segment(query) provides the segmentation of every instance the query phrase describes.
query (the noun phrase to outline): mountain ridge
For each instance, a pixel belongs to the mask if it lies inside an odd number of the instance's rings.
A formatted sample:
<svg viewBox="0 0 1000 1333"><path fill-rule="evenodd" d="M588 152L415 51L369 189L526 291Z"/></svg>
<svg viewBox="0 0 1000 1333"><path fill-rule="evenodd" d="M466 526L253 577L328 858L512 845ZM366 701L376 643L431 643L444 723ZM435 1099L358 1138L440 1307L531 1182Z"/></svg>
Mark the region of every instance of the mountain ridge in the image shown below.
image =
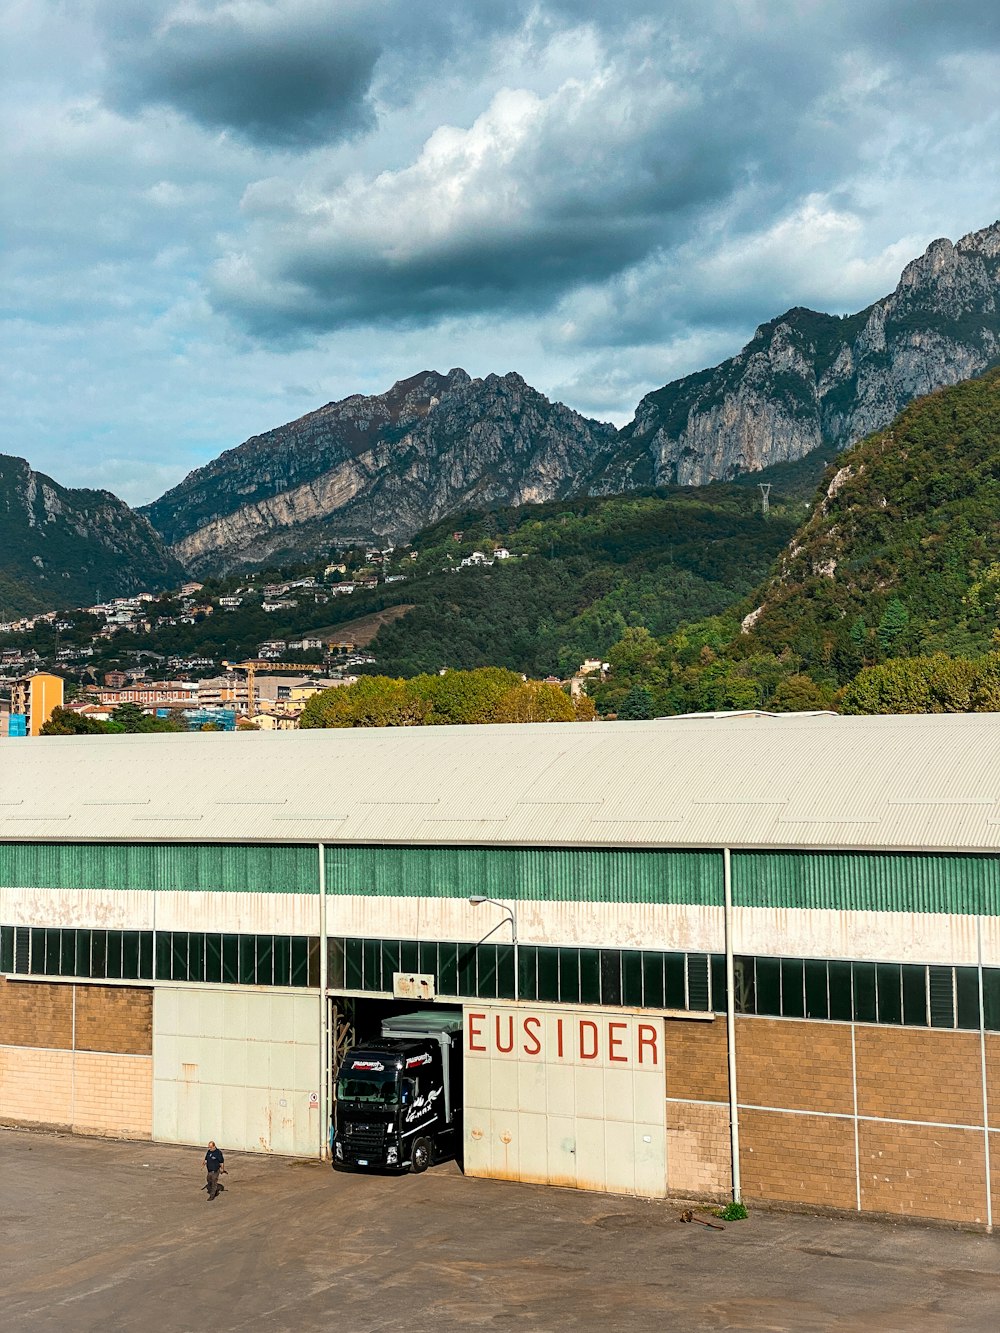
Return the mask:
<svg viewBox="0 0 1000 1333"><path fill-rule="evenodd" d="M833 316L796 306L759 326L749 343L733 358L670 383L644 396L632 421L620 432L620 452L592 482L593 490L614 493L637 485L702 484L800 457L826 444L843 449L888 424L914 398L980 373L1000 355L1000 225L1000 220L953 243L940 237L906 265L893 292L853 315Z"/></svg>
<svg viewBox="0 0 1000 1333"><path fill-rule="evenodd" d="M953 243L940 237L906 265L893 292L852 315L831 315L797 306L762 324L736 356L653 390L642 399L631 422L620 430L552 402L513 372L473 379L463 370L419 372L379 395L351 395L249 440L196 470L143 511L189 569L202 573L260 563L279 551L309 551L325 543L405 540L427 525L464 509L545 501L575 494L618 494L651 486L708 484L801 458L821 448L843 449L886 425L914 398L982 372L1000 356L1000 220Z"/></svg>
<svg viewBox="0 0 1000 1333"><path fill-rule="evenodd" d="M109 491L65 488L44 473L35 471L25 459L0 453L0 520L4 532L0 565L0 612L15 616L93 602L98 592L110 597L163 588L182 581L185 573L150 523Z"/></svg>
<svg viewBox="0 0 1000 1333"><path fill-rule="evenodd" d="M537 393L516 372L473 379L462 369L443 374L427 371L398 382L383 395L352 395L247 442L200 469L143 511L189 569L201 571L257 561L288 545L289 532L296 529L303 539L319 521L325 541L400 541L427 524L463 508L554 499L582 486L595 442L611 440L615 427L591 420ZM265 463L263 478L253 470L262 456Z"/></svg>

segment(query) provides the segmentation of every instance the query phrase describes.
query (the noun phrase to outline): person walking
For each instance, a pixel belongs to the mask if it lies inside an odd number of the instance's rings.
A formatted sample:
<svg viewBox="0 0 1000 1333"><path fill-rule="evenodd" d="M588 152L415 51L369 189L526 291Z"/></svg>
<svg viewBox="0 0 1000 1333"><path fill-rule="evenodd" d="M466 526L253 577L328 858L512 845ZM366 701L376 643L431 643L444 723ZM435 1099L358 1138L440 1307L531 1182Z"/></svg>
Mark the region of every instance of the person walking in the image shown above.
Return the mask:
<svg viewBox="0 0 1000 1333"><path fill-rule="evenodd" d="M213 1200L223 1187L219 1184L219 1173L228 1174L224 1166L224 1155L214 1142L210 1140L204 1160L207 1174L207 1182L206 1187L208 1200Z"/></svg>

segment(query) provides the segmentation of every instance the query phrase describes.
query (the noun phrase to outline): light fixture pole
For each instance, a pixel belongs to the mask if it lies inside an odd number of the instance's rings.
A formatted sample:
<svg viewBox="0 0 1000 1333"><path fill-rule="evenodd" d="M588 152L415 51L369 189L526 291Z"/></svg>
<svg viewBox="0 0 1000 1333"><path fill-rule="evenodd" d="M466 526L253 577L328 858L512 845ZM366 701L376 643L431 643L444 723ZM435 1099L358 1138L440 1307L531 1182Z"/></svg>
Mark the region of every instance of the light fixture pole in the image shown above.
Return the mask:
<svg viewBox="0 0 1000 1333"><path fill-rule="evenodd" d="M495 905L508 915L491 928L473 947L476 948L509 921L512 933L514 978L514 1000L519 1001L519 960L517 927L515 910L510 904L482 895L473 895L468 898L469 904L475 906L486 904Z"/></svg>

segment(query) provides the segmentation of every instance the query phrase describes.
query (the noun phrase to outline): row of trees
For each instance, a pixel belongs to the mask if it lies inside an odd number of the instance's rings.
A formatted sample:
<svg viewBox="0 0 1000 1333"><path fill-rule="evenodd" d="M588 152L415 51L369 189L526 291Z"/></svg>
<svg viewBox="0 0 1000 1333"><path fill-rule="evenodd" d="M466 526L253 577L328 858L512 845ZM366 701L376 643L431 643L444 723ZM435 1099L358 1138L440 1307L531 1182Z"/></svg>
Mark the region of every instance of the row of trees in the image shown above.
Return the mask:
<svg viewBox="0 0 1000 1333"><path fill-rule="evenodd" d="M330 689L314 695L307 703L299 720L302 728L374 727L449 724L492 724L526 722L568 722L591 719L596 715L593 701L585 695L574 700L556 684L540 681L525 681L519 674L502 668L484 668L468 671L449 671L441 675L425 674L406 679L378 676L361 677L355 684Z"/></svg>
<svg viewBox="0 0 1000 1333"><path fill-rule="evenodd" d="M895 658L864 668L843 687L829 678L817 680L800 657L787 648L781 654L753 653L735 659L725 656L727 621L686 627L661 642L642 629L630 629L609 653L611 671L607 679L591 686L598 714L623 719L675 715L679 713L760 708L776 712L828 709L853 714L877 714L1000 711L1000 651L969 657L938 653Z"/></svg>
<svg viewBox="0 0 1000 1333"><path fill-rule="evenodd" d="M172 716L163 718L148 715L135 703L122 703L113 712L107 722L61 707L55 708L51 716L41 729L41 735L52 736L170 732L183 732L187 730L183 720Z"/></svg>
<svg viewBox="0 0 1000 1333"><path fill-rule="evenodd" d="M991 653L975 659L953 657L940 653L929 656L898 659L863 670L847 688L840 702L841 711L853 714L880 714L1000 711L1000 653Z"/></svg>

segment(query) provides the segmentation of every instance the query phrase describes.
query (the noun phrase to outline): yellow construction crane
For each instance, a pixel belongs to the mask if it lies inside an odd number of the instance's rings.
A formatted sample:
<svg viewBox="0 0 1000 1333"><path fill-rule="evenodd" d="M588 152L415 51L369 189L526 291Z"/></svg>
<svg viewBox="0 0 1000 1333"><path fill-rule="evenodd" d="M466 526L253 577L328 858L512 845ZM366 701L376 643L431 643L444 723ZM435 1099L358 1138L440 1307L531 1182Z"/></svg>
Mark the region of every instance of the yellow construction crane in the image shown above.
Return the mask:
<svg viewBox="0 0 1000 1333"><path fill-rule="evenodd" d="M247 684L247 701L248 715L255 711L256 697L255 674L260 670L271 672L288 671L314 673L321 673L324 669L323 665L314 663L309 664L274 661L267 659L254 659L234 664L224 660L221 664L226 671L244 670L246 674Z"/></svg>

